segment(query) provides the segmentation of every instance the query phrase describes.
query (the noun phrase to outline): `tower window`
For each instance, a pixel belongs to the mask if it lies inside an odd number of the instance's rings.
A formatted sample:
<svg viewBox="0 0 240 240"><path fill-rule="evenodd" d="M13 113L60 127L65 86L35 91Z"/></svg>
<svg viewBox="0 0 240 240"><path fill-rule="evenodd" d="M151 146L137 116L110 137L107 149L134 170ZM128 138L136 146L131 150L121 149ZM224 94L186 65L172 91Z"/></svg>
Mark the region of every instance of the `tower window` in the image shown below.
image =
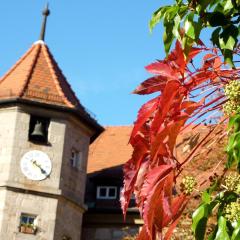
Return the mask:
<svg viewBox="0 0 240 240"><path fill-rule="evenodd" d="M50 119L37 116L31 115L30 119L29 132L29 141L30 141L42 144L47 144L48 142L48 129L50 121Z"/></svg>
<svg viewBox="0 0 240 240"><path fill-rule="evenodd" d="M20 217L20 224L19 231L23 233L31 234L35 234L37 229L37 216L35 215L28 214L22 213Z"/></svg>
<svg viewBox="0 0 240 240"><path fill-rule="evenodd" d="M70 163L73 168L76 168L81 170L82 169L83 153L74 149L72 149L71 154Z"/></svg>

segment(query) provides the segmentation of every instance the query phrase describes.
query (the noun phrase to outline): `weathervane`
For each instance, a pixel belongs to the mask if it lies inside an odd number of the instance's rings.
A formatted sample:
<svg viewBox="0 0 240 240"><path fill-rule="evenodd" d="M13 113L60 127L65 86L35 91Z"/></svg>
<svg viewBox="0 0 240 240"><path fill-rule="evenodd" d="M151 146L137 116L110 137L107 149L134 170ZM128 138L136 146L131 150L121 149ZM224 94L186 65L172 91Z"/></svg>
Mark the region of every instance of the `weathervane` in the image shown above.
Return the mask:
<svg viewBox="0 0 240 240"><path fill-rule="evenodd" d="M42 13L43 15L43 19L41 31L39 40L40 40L44 41L46 28L47 18L50 14L50 10L48 8L48 2L45 8Z"/></svg>

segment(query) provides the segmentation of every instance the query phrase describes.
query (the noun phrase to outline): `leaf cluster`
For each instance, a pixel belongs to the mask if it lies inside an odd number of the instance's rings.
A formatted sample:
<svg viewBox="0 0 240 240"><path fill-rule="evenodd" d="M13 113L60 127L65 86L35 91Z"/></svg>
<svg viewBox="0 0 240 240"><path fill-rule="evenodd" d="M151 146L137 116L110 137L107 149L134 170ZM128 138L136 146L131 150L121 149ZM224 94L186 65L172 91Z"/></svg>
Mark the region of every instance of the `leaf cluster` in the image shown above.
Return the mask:
<svg viewBox="0 0 240 240"><path fill-rule="evenodd" d="M239 217L240 209L233 209L233 206L238 205L240 206L238 202L239 198L239 195L233 191L229 191L225 189L219 192L218 188L220 183L218 179L213 186L203 192L202 197L202 201L198 208L194 212L192 217L193 221L192 227L196 240L202 240L206 239L211 240L235 240L240 239L240 219L233 220L233 219L229 217L229 213ZM207 222L211 217L216 218L216 223L214 228L211 233L207 237L206 232Z"/></svg>
<svg viewBox="0 0 240 240"><path fill-rule="evenodd" d="M121 201L123 212L126 214L131 195L134 192L138 208L145 224L137 239L139 240L152 239L163 236L162 228L169 227L164 239L169 239L181 216L181 214L190 198L193 189L195 185L190 178L187 182L188 191L177 193L177 179L185 166L197 154L199 149L203 146L209 145L221 138L223 131L218 129L217 125L211 127L186 157L180 161L177 158L175 149L178 135L188 128L194 128L202 122L206 122L210 114L222 109L222 104L226 102L226 98L222 90L230 78L235 78L238 73L237 70L229 70L222 68L223 64L215 48L203 56L202 63L197 69L193 64L193 58L202 52L206 51L206 47L202 44L189 49L188 57L184 57L184 50L178 40L175 47L165 59L154 62L145 68L154 75L139 85L133 93L142 95L155 93L155 97L143 105L140 109L131 134L130 143L134 149L131 159L124 165L124 187L122 192ZM214 137L210 138L213 133Z"/></svg>
<svg viewBox="0 0 240 240"><path fill-rule="evenodd" d="M229 140L226 149L226 151L228 155L228 160L226 166L227 168L231 168L234 165L236 165L239 173L240 171L240 115L238 114L237 114L231 117L230 116L228 128L229 130Z"/></svg>
<svg viewBox="0 0 240 240"><path fill-rule="evenodd" d="M161 21L163 22L164 30L163 39L166 53L168 54L174 38L180 41L184 49L185 54L188 56L189 50L194 43L198 43L200 40L200 33L206 28L212 28L211 40L214 46L217 46L221 51L226 62L233 66L234 66L233 57L234 50L238 43L240 32L240 1L238 0L175 0L175 4L161 7L153 14L149 25L151 30Z"/></svg>

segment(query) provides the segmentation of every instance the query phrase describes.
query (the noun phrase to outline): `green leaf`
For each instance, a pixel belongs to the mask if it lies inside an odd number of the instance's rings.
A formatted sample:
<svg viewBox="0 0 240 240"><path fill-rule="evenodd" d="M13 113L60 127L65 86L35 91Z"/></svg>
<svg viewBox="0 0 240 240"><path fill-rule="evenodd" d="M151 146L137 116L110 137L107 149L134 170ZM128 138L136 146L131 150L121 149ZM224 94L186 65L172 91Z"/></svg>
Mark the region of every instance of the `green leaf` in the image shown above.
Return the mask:
<svg viewBox="0 0 240 240"><path fill-rule="evenodd" d="M215 29L212 33L211 40L213 44L219 47L219 37L221 29L221 27L219 27Z"/></svg>
<svg viewBox="0 0 240 240"><path fill-rule="evenodd" d="M188 15L185 20L184 25L185 34L190 37L190 38L195 39L195 33L193 23L194 13L192 13Z"/></svg>
<svg viewBox="0 0 240 240"><path fill-rule="evenodd" d="M227 49L232 51L234 49L237 39L235 38L231 35L230 34L225 42L224 39L225 38L221 38L220 37L219 42L221 49Z"/></svg>
<svg viewBox="0 0 240 240"><path fill-rule="evenodd" d="M167 22L165 23L164 24L165 30L163 36L164 46L166 55L168 54L172 44L174 37L173 33L171 32L173 32L174 22Z"/></svg>
<svg viewBox="0 0 240 240"><path fill-rule="evenodd" d="M234 202L238 199L238 194L234 192L225 192L224 195L224 203L229 204L227 203Z"/></svg>
<svg viewBox="0 0 240 240"><path fill-rule="evenodd" d="M188 6L184 5L182 5L179 7L178 14L179 15L182 20L183 18L187 13L188 11Z"/></svg>
<svg viewBox="0 0 240 240"><path fill-rule="evenodd" d="M206 9L210 2L209 0L199 0L197 5L196 8L197 13L199 14Z"/></svg>
<svg viewBox="0 0 240 240"><path fill-rule="evenodd" d="M179 6L174 5L170 7L169 7L166 12L165 11L164 17L167 21L171 21L174 20L179 10Z"/></svg>
<svg viewBox="0 0 240 240"><path fill-rule="evenodd" d="M219 46L224 56L225 62L229 64L232 67L234 67L233 60L232 62L233 56L233 51L238 41L238 36L239 32L237 27L232 24L232 25L229 26L225 28L219 36Z"/></svg>
<svg viewBox="0 0 240 240"><path fill-rule="evenodd" d="M214 7L218 2L219 4L219 0L213 0L211 1L210 2L210 8Z"/></svg>
<svg viewBox="0 0 240 240"><path fill-rule="evenodd" d="M230 240L229 236L227 231L226 220L223 216L220 216L218 220L218 229L216 235L215 240Z"/></svg>
<svg viewBox="0 0 240 240"><path fill-rule="evenodd" d="M234 7L232 3L232 0L227 0L225 4L224 5L224 10L223 8L224 13L228 12L228 11L233 9Z"/></svg>
<svg viewBox="0 0 240 240"><path fill-rule="evenodd" d="M174 20L174 25L172 31L172 32L175 37L176 38L180 41L181 41L181 37L179 32L180 30L180 23L181 19L179 15L177 15Z"/></svg>
<svg viewBox="0 0 240 240"><path fill-rule="evenodd" d="M231 239L232 240L239 240L240 238L240 220L236 225L232 234Z"/></svg>
<svg viewBox="0 0 240 240"><path fill-rule="evenodd" d="M192 216L193 221L192 225L192 229L194 233L196 240L204 240L204 237L206 228L206 224L208 219L209 211L209 204L202 204L195 210Z"/></svg>
<svg viewBox="0 0 240 240"><path fill-rule="evenodd" d="M210 25L210 26L215 27L220 26L224 26L228 24L229 22L225 15L223 13L219 12L211 12L213 13L208 13L207 16L208 21Z"/></svg>
<svg viewBox="0 0 240 240"><path fill-rule="evenodd" d="M228 125L228 130L234 126L236 130L237 129L238 129L240 125L240 115L238 114L235 115L231 117L230 117Z"/></svg>
<svg viewBox="0 0 240 240"><path fill-rule="evenodd" d="M211 200L211 198L210 194L206 191L205 190L202 194L202 201L205 203L210 204Z"/></svg>
<svg viewBox="0 0 240 240"><path fill-rule="evenodd" d="M228 49L225 49L223 52L225 62L230 65L231 69L232 68L234 67L233 58L233 51Z"/></svg>
<svg viewBox="0 0 240 240"><path fill-rule="evenodd" d="M156 11L154 12L151 19L149 23L150 32L152 32L153 28L160 22L164 15L166 11L170 8L172 7L170 6L163 6L165 7L161 7Z"/></svg>
<svg viewBox="0 0 240 240"><path fill-rule="evenodd" d="M182 1L184 0L176 0L176 1L178 5L182 4Z"/></svg>
<svg viewBox="0 0 240 240"><path fill-rule="evenodd" d="M217 230L217 226L216 226L213 232L209 235L208 240L214 240L216 236Z"/></svg>
<svg viewBox="0 0 240 240"><path fill-rule="evenodd" d="M188 56L188 54L192 46L195 41L195 40L185 35L182 40L182 43L184 51L185 56Z"/></svg>

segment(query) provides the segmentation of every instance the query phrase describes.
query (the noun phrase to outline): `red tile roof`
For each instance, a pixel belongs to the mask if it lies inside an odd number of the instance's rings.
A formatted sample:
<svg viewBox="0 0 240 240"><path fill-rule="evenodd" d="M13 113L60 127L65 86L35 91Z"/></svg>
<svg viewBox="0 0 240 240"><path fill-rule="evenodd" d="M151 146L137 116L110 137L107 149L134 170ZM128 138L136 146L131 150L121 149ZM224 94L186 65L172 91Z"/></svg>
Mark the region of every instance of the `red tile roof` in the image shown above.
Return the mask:
<svg viewBox="0 0 240 240"><path fill-rule="evenodd" d="M1 78L0 83L0 100L4 99L19 98L25 99L37 102L41 102L50 104L59 105L70 108L82 108L78 100L63 74L57 64L49 50L46 44L42 41L37 41L15 65Z"/></svg>
<svg viewBox="0 0 240 240"><path fill-rule="evenodd" d="M113 126L109 127L105 127L105 131L90 145L88 160L88 165L87 172L90 173L103 170L103 169L110 168L124 164L131 156L132 152L132 148L130 144L128 144L129 138L132 130L132 126Z"/></svg>
<svg viewBox="0 0 240 240"><path fill-rule="evenodd" d="M106 127L104 132L90 145L88 164L87 173L90 174L96 172L106 172L107 168L110 172L117 166L123 165L126 161L130 159L132 154L132 147L128 143L132 128L132 126L113 126L109 127ZM175 154L176 154L179 161L183 160L203 138L208 132L209 128L205 126L201 125L194 129L190 128L182 134L180 134L177 140L176 150ZM207 172L209 175L210 169L214 168L219 159L222 159L224 155L224 150L223 143L214 143L214 150L206 156L206 152L198 157L189 164L186 169L188 173L195 174L199 175L203 173L206 174L206 170L208 170ZM198 163L196 166L196 161ZM201 158L204 156L204 159Z"/></svg>

